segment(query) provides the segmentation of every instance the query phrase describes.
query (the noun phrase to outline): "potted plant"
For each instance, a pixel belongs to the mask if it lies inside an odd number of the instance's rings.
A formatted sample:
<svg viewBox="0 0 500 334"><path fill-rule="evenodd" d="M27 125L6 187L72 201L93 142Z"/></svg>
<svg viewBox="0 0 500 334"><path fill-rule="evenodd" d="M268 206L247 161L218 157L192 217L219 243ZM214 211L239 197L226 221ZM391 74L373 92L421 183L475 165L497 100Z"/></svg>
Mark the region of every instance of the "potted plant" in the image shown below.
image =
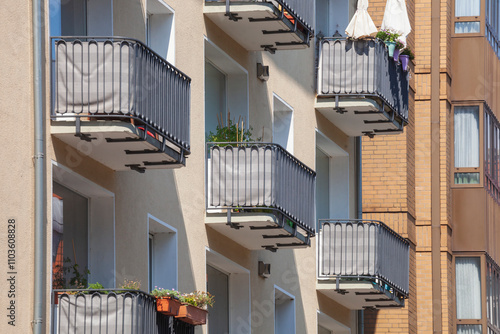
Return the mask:
<svg viewBox="0 0 500 334"><path fill-rule="evenodd" d="M376 37L385 43L388 49L389 55L389 57L393 57L393 54L396 47L396 40L401 36L400 34L396 32L391 30L384 29L382 30L381 30L377 33Z"/></svg>
<svg viewBox="0 0 500 334"><path fill-rule="evenodd" d="M205 308L207 306L213 306L214 302L214 296L207 292L195 291L195 292L188 294L180 296L180 299L183 303L176 318L193 325L202 325L206 324L206 319L208 312Z"/></svg>
<svg viewBox="0 0 500 334"><path fill-rule="evenodd" d="M174 289L170 290L155 287L155 289L151 293L152 296L156 297L157 312L170 316L177 316L180 308L182 304L180 300L180 293Z"/></svg>
<svg viewBox="0 0 500 334"><path fill-rule="evenodd" d="M409 60L413 60L414 59L414 55L410 48L408 46L401 50L400 56L399 56L401 61L402 67L404 71L407 71L408 69Z"/></svg>
<svg viewBox="0 0 500 334"><path fill-rule="evenodd" d="M405 45L400 39L397 39L396 42L395 48L393 56L394 60L396 63L399 62L399 57L401 49L402 49L406 46Z"/></svg>

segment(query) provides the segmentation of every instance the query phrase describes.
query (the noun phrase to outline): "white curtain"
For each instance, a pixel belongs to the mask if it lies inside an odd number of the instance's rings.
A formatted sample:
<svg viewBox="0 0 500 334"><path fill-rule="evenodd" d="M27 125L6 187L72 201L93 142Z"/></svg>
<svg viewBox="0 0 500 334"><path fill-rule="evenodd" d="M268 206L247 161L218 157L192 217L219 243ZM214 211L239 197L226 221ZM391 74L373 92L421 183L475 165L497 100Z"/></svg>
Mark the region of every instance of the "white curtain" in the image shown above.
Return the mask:
<svg viewBox="0 0 500 334"><path fill-rule="evenodd" d="M456 263L456 297L457 319L481 319L481 288L480 279L481 275L480 270L480 257L457 257L455 261ZM477 333L473 331L466 331L462 333Z"/></svg>
<svg viewBox="0 0 500 334"><path fill-rule="evenodd" d="M455 3L455 15L456 17L465 16L479 16L480 14L480 0L456 0Z"/></svg>
<svg viewBox="0 0 500 334"><path fill-rule="evenodd" d="M469 22L456 22L455 25L455 33L479 33L480 31L480 22L478 21L473 21Z"/></svg>
<svg viewBox="0 0 500 334"><path fill-rule="evenodd" d="M455 107L454 126L454 142L455 164L455 168L468 167L479 167L479 107L475 106L459 107Z"/></svg>
<svg viewBox="0 0 500 334"><path fill-rule="evenodd" d="M458 325L457 328L457 334L482 334L482 326L480 325Z"/></svg>

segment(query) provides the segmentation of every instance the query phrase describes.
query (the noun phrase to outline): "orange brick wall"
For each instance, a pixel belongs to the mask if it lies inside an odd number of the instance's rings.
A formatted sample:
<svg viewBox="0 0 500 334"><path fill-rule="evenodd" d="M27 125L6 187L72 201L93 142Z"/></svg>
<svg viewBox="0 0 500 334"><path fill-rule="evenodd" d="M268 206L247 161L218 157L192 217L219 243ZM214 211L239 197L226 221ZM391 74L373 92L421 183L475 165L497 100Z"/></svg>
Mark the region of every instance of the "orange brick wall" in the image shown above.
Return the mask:
<svg viewBox="0 0 500 334"><path fill-rule="evenodd" d="M410 294L404 309L386 309L375 311L365 311L365 333L433 333L432 290L433 281L431 247L431 82L431 0L406 0L408 11L413 30L408 39L408 43L416 55L412 73L409 113L410 121L403 134L395 135L377 136L373 139L363 138L363 218L380 220L411 241L410 268ZM450 104L451 38L451 12L452 0L441 0L440 47L440 124L439 128L441 240L441 277L442 333L454 333L454 271L451 254L451 219L450 164L452 141L450 124L451 110ZM385 0L370 1L369 12L376 25L380 27L386 4Z"/></svg>

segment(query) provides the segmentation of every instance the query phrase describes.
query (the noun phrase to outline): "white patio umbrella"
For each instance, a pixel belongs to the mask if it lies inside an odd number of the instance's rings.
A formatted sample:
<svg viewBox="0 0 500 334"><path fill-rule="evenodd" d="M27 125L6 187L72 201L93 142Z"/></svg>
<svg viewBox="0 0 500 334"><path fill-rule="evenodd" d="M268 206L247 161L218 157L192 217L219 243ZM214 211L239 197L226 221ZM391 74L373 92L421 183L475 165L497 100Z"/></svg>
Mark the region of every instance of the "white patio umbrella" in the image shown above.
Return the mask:
<svg viewBox="0 0 500 334"><path fill-rule="evenodd" d="M368 0L359 0L358 3L357 9L354 15L346 29L345 32L348 36L357 39L362 37L369 36L376 33L377 31L376 27L371 18L367 10L368 8Z"/></svg>
<svg viewBox="0 0 500 334"><path fill-rule="evenodd" d="M406 44L406 39L407 35L411 32L411 27L410 22L408 16L405 0L387 0L382 24L380 29L385 29L394 31L400 33L401 35L400 39Z"/></svg>

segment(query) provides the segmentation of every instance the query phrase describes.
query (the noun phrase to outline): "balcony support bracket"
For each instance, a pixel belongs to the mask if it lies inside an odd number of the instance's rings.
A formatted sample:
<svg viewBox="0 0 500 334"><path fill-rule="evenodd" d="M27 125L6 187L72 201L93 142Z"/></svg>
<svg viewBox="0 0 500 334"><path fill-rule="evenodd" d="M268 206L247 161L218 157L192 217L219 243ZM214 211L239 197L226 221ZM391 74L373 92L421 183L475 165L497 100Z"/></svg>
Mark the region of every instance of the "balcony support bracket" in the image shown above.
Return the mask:
<svg viewBox="0 0 500 334"><path fill-rule="evenodd" d="M275 53L277 49L272 45L261 45L261 48L263 48L265 52L266 51L270 52L271 54L275 54Z"/></svg>
<svg viewBox="0 0 500 334"><path fill-rule="evenodd" d="M340 294L343 295L347 294L349 292L343 289L340 289L340 278L338 275L336 278L336 287L335 291Z"/></svg>
<svg viewBox="0 0 500 334"><path fill-rule="evenodd" d="M225 16L227 16L229 20L236 22L241 19L243 18L241 17L240 16L239 18L238 13L232 13L230 10L230 0L226 0L226 12Z"/></svg>
<svg viewBox="0 0 500 334"><path fill-rule="evenodd" d="M96 137L92 137L90 136L92 135L88 134L81 133L81 124L80 119L81 118L77 117L75 123L75 137L79 137L82 141L83 140L87 142L91 142L93 140L97 139Z"/></svg>
<svg viewBox="0 0 500 334"><path fill-rule="evenodd" d="M339 107L339 95L336 95L335 98L335 107L333 108L335 112L340 113L338 114L343 114L347 112L345 108L343 108Z"/></svg>
<svg viewBox="0 0 500 334"><path fill-rule="evenodd" d="M243 226L237 223L232 223L231 220L231 209L228 209L227 212L227 221L226 225L227 225L232 228L238 230L241 228L243 228Z"/></svg>
<svg viewBox="0 0 500 334"><path fill-rule="evenodd" d="M130 168L132 170L136 171L140 173L144 173L146 169L145 167L142 167L138 164L126 164L125 166Z"/></svg>

